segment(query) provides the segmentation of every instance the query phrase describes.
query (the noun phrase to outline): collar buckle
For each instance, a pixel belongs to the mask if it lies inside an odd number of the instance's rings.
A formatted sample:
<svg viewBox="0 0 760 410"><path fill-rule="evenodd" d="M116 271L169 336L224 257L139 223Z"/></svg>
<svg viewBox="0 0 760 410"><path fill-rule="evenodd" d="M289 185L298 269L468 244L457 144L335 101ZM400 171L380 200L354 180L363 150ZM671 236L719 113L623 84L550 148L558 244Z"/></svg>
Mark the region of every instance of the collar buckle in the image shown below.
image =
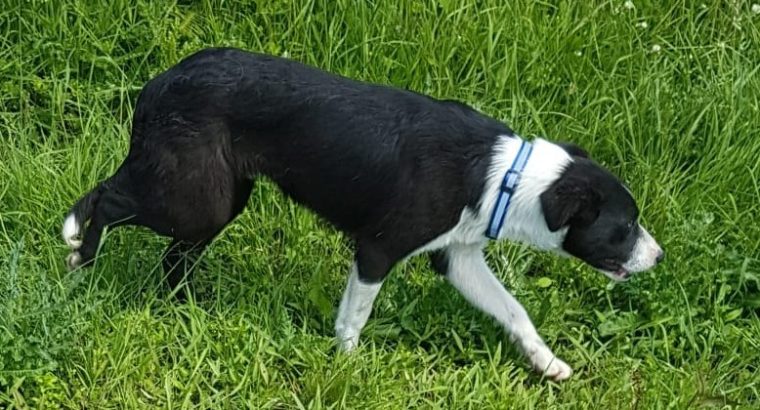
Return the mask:
<svg viewBox="0 0 760 410"><path fill-rule="evenodd" d="M505 175L501 187L501 191L506 193L510 195L513 195L520 180L522 175L521 171L514 169L509 169Z"/></svg>

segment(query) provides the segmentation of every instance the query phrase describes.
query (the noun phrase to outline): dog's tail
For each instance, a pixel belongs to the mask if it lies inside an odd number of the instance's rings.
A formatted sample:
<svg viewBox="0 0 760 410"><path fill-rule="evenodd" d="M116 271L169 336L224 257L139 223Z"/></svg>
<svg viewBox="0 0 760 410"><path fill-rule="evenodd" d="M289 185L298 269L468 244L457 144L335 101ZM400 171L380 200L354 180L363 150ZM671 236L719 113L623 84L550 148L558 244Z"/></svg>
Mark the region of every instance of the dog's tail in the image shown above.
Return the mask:
<svg viewBox="0 0 760 410"><path fill-rule="evenodd" d="M67 245L73 250L78 249L82 244L82 240L81 236L85 223L89 220L104 189L104 185L106 181L100 183L92 190L79 199L70 209L65 218L62 229L62 236Z"/></svg>

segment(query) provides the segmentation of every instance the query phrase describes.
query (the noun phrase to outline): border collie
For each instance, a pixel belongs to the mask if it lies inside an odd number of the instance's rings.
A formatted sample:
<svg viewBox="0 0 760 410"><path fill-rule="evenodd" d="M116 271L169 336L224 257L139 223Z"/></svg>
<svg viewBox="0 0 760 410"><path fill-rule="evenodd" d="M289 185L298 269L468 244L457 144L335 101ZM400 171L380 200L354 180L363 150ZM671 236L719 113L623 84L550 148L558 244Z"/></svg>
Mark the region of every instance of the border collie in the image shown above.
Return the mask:
<svg viewBox="0 0 760 410"><path fill-rule="evenodd" d="M524 308L499 282L484 260L483 249L489 239L506 239L576 257L615 280L626 280L630 274L654 267L664 256L662 249L638 221L638 209L630 192L616 177L591 160L583 149L571 144L523 140L507 126L455 101L440 100L405 90L351 80L286 59L227 48L211 48L195 53L147 83L135 107L129 153L115 174L86 194L72 207L63 224L63 238L72 250L66 260L70 270L93 262L105 226L140 225L173 239L162 260L169 285L175 288L186 274L179 264L197 256L244 208L256 179L261 175L274 181L287 196L309 208L350 236L355 243L355 258L339 308L335 327L339 345L347 351L355 348L384 279L395 264L415 254L429 252L433 268L446 278L471 304L499 321L536 370L557 381L570 377L572 369L552 353L537 332Z"/></svg>

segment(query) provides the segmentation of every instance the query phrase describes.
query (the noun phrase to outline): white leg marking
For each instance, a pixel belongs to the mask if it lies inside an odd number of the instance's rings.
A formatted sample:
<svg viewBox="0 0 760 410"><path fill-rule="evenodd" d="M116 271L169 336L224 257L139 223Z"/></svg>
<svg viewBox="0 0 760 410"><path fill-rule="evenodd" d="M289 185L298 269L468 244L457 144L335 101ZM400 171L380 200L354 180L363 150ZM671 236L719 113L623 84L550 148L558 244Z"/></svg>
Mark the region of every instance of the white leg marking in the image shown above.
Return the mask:
<svg viewBox="0 0 760 410"><path fill-rule="evenodd" d="M341 348L345 351L351 351L357 346L360 333L367 321L372 309L373 303L379 291L382 286L382 282L371 284L362 283L358 275L358 268L355 262L348 280L347 286L343 294L339 309L335 327L337 337Z"/></svg>
<svg viewBox="0 0 760 410"><path fill-rule="evenodd" d="M554 355L538 334L527 313L520 303L508 292L493 274L486 263L481 249L476 246L462 246L454 245L447 248L448 266L447 279L475 307L495 318L506 330L512 339L521 349L531 362L533 368L556 381L564 380L571 376L572 370L568 365Z"/></svg>
<svg viewBox="0 0 760 410"><path fill-rule="evenodd" d="M74 214L72 213L67 216L64 222L62 230L62 235L64 240L69 247L73 250L75 250L81 247L82 243L81 239L78 239L79 233L79 225Z"/></svg>

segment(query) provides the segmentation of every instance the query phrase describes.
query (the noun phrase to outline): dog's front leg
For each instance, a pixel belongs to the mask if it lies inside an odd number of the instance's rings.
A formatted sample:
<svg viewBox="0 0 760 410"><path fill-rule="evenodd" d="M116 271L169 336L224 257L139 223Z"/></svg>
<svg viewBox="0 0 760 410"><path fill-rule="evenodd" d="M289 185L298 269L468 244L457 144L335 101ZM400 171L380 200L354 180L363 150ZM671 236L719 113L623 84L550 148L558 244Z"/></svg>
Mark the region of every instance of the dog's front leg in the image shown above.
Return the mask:
<svg viewBox="0 0 760 410"><path fill-rule="evenodd" d="M454 246L448 247L445 251L444 267L447 280L474 306L495 318L506 330L512 339L521 349L530 361L534 369L557 381L566 379L571 376L572 370L568 365L554 355L538 334L527 313L520 303L507 291L490 270L482 253L482 249L476 246Z"/></svg>

